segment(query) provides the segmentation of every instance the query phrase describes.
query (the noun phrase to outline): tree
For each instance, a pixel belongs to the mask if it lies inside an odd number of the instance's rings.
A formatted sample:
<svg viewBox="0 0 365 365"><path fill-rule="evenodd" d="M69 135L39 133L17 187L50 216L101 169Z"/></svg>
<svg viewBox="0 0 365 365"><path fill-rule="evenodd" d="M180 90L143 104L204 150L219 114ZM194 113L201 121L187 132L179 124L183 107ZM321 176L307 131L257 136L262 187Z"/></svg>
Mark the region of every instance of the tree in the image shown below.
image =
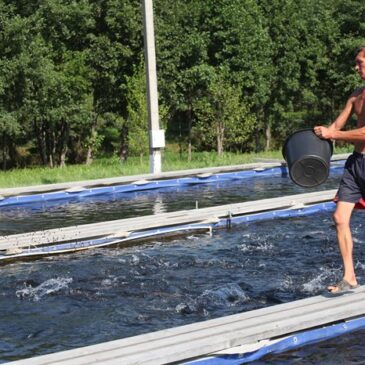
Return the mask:
<svg viewBox="0 0 365 365"><path fill-rule="evenodd" d="M95 27L90 37L90 47L88 51L88 63L91 69L91 76L93 92L93 111L96 117L93 129L102 129L107 128L109 132L116 129L120 129L120 144L119 148L121 161L126 158L125 143L128 139L128 131L123 122L128 119L127 100L127 86L128 78L134 73L134 66L140 62L142 50L142 32L141 3L136 0L123 1L115 0L91 0L95 21ZM101 134L106 134L101 130Z"/></svg>
<svg viewBox="0 0 365 365"><path fill-rule="evenodd" d="M220 1L196 2L192 1L167 3L160 1L156 6L159 22L156 27L158 38L158 63L160 67L162 97L170 106L172 116L170 120L183 119L186 124L189 158L191 157L191 133L196 123L201 130L202 124L194 110L194 105L201 105L200 99L209 93L208 89L218 71L222 67L227 70L228 80L231 85L240 87L243 95L249 99L252 110L259 110L267 98L270 82L270 67L267 63L267 59L270 55L270 41L266 29L262 26L260 10L254 1L249 0L241 1L218 0Z"/></svg>
<svg viewBox="0 0 365 365"><path fill-rule="evenodd" d="M210 63L218 67L222 66L226 68L232 85L239 85L243 95L250 103L251 111L257 115L257 121L263 123L264 113L264 106L268 99L271 91L273 74L272 55L272 44L261 10L256 1L250 0L237 0L233 1L221 0L211 3L205 15L206 21L206 31L211 29L208 53L210 57ZM255 132L252 136L256 149L260 149L260 139L262 124L257 124Z"/></svg>
<svg viewBox="0 0 365 365"><path fill-rule="evenodd" d="M219 155L223 154L226 145L231 149L240 151L248 149L247 142L251 139L256 126L256 118L249 110L249 104L243 100L241 90L239 86L230 84L226 69L212 69L215 73L212 78L206 94L197 99L194 105L194 110L197 120L197 125L194 133L198 139L197 143L200 144L212 145L214 140L216 144L216 149Z"/></svg>
<svg viewBox="0 0 365 365"><path fill-rule="evenodd" d="M127 79L127 108L128 116L126 121L128 130L128 152L132 155L138 155L142 157L143 155L148 154L148 117L147 110L146 87L146 82L145 69L142 63L135 69L134 74Z"/></svg>
<svg viewBox="0 0 365 365"><path fill-rule="evenodd" d="M332 18L332 6L331 2L319 0L306 0L301 2L276 0L272 1L260 0L259 4L265 17L273 47L272 60L273 67L272 72L272 85L270 89L270 96L264 106L264 118L266 125L266 149L278 146L288 133L296 129L310 126L308 119L316 118L323 106L324 96L319 93L321 83L327 81L327 69L330 63L328 52L337 36L336 20ZM273 142L273 138L277 141L276 146Z"/></svg>
<svg viewBox="0 0 365 365"><path fill-rule="evenodd" d="M18 58L22 48L29 42L33 36L26 31L31 27L36 30L36 28L32 21L22 18L17 15L13 6L0 2L0 27L1 31L0 44L0 143L2 150L2 168L6 170L8 158L12 166L16 165L17 161L16 145L17 139L25 134L25 129L22 125L19 116L19 109L22 104L24 78L21 69L21 63Z"/></svg>
<svg viewBox="0 0 365 365"><path fill-rule="evenodd" d="M185 136L178 134L182 145L182 140L188 144L188 160L191 160L192 152L192 129L194 121L193 103L199 96L209 74L207 47L208 34L202 31L202 26L204 22L202 9L206 6L206 2L178 0L174 2L160 0L155 2L157 57L159 88L161 103L168 106L170 122L167 126L167 135L172 137L177 132L174 123L178 122L182 128L177 128L186 132Z"/></svg>

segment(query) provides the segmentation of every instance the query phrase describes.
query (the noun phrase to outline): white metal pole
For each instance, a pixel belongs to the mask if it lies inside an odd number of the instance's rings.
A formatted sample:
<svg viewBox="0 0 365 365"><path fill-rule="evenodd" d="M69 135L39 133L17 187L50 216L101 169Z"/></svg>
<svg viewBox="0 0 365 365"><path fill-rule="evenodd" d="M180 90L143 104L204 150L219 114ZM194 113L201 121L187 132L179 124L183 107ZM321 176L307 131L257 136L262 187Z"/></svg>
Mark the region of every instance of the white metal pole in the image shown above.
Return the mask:
<svg viewBox="0 0 365 365"><path fill-rule="evenodd" d="M161 172L161 149L165 146L164 131L159 129L158 93L157 88L156 56L155 51L154 23L153 22L153 4L152 0L143 0L144 39L145 59L146 68L147 90L148 117L149 127L149 139L150 161L150 172L155 174Z"/></svg>

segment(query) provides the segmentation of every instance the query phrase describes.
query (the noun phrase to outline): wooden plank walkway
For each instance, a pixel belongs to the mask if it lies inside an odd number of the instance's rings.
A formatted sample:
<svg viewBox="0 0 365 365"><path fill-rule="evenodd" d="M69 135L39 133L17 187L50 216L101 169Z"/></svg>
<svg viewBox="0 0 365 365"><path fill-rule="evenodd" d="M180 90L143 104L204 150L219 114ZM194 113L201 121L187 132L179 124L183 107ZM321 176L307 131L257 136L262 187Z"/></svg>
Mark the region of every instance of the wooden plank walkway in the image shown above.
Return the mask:
<svg viewBox="0 0 365 365"><path fill-rule="evenodd" d="M117 235L120 231L122 237L127 232L133 232L155 228L172 226L182 224L213 222L229 216L239 216L248 214L258 212L297 207L304 205L318 203L332 200L337 190L328 190L311 193L291 195L289 196L259 200L199 209L188 210L117 220L48 230L5 236L0 236L0 250L4 250L55 243L87 239L112 235Z"/></svg>
<svg viewBox="0 0 365 365"><path fill-rule="evenodd" d="M351 293L336 297L331 297L327 294L247 312L160 331L71 350L13 362L14 365L49 365L54 364L63 365L79 365L100 364L107 365L118 364L129 365L140 364L151 365L185 361L192 358L204 356L219 351L276 337L283 336L296 332L360 316L365 314L365 287L360 287Z"/></svg>

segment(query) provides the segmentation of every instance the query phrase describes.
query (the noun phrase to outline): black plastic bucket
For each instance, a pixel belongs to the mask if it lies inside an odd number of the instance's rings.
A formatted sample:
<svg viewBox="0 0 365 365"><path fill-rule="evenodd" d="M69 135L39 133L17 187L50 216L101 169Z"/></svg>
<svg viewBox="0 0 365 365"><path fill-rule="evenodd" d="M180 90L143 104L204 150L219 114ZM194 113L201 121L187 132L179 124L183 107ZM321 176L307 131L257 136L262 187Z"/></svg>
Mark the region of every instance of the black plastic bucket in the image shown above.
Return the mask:
<svg viewBox="0 0 365 365"><path fill-rule="evenodd" d="M330 168L330 161L333 151L333 146L331 141L322 139L316 136L312 129L303 129L295 132L286 139L282 151L284 157L287 163L290 177L295 184L304 187L315 187L325 182L328 177Z"/></svg>

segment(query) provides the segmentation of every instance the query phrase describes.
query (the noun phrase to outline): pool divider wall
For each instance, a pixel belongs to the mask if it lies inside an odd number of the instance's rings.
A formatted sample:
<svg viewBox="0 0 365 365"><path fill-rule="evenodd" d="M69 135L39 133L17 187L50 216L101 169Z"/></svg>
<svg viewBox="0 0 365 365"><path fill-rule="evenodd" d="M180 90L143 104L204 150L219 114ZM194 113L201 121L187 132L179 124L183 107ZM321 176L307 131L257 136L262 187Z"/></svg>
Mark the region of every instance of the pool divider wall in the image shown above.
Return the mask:
<svg viewBox="0 0 365 365"><path fill-rule="evenodd" d="M216 352L257 342L294 334L297 341L303 339L300 334L295 335L297 331L314 330L319 327L345 320L354 320L343 324L345 330L351 331L364 326L364 320L359 318L365 314L365 288L361 287L346 295L335 297L325 294L233 315L218 318L123 339L98 344L13 362L14 365L50 365L55 364L62 365L117 364L130 365L134 364L151 365L185 362L192 359L189 363L199 365L198 358L215 355L219 359L213 364L224 364L224 357ZM312 342L317 342L328 337L324 332L312 334ZM328 329L333 334L337 334L338 328ZM239 361L233 364L244 363L244 354ZM262 350L261 356L266 353L267 349Z"/></svg>
<svg viewBox="0 0 365 365"><path fill-rule="evenodd" d="M156 215L117 220L56 229L5 236L0 236L0 260L6 260L30 256L82 250L95 247L100 247L174 232L229 227L233 224L246 223L259 220L310 214L317 211L333 209L334 205L332 200L337 190L330 190L305 194L301 194L249 202L206 208L164 213Z"/></svg>

